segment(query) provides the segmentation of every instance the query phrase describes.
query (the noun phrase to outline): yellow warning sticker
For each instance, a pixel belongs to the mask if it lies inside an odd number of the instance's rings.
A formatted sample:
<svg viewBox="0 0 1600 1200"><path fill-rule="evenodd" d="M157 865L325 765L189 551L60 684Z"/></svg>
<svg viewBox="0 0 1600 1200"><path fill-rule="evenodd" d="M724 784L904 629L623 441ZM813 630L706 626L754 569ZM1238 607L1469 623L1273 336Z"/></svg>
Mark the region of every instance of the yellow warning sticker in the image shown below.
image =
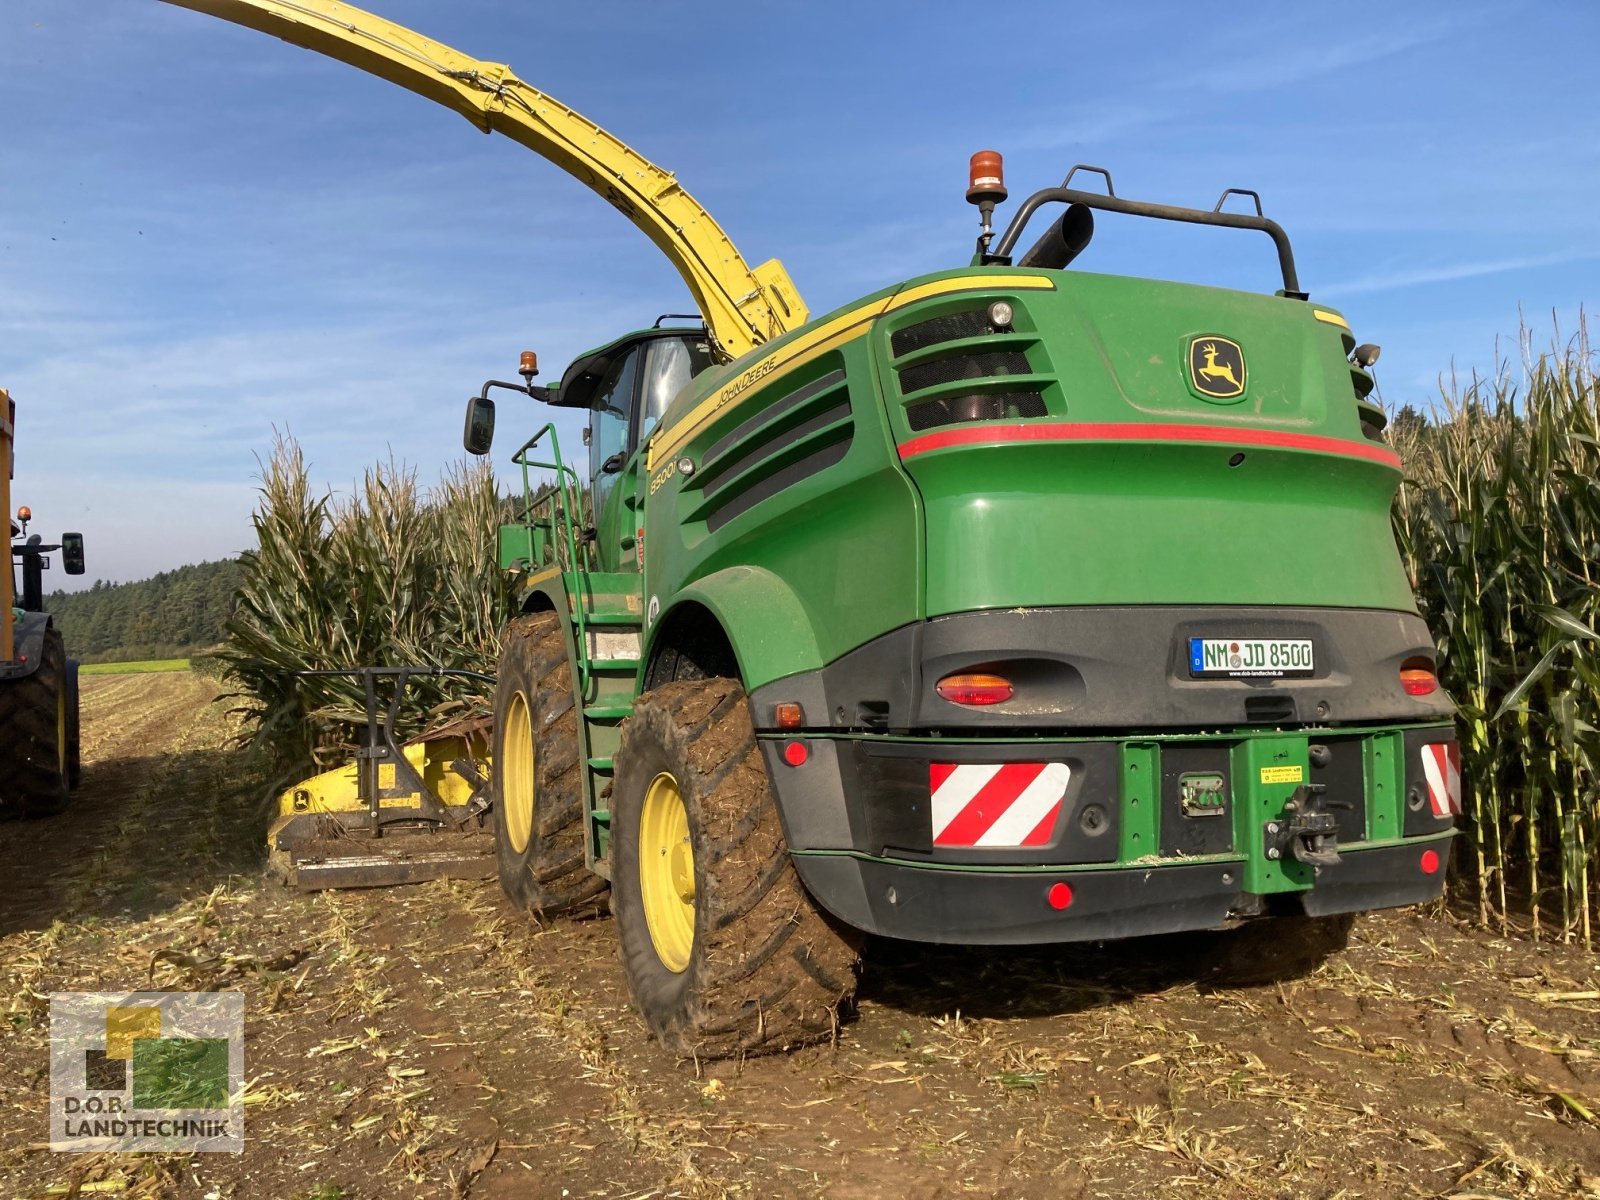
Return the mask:
<svg viewBox="0 0 1600 1200"><path fill-rule="evenodd" d="M391 789L396 787L396 779L397 773L395 763L378 763L378 788L383 789Z"/></svg>
<svg viewBox="0 0 1600 1200"><path fill-rule="evenodd" d="M1260 770L1260 783L1265 784L1299 783L1303 782L1303 768L1299 765L1287 766L1263 767Z"/></svg>

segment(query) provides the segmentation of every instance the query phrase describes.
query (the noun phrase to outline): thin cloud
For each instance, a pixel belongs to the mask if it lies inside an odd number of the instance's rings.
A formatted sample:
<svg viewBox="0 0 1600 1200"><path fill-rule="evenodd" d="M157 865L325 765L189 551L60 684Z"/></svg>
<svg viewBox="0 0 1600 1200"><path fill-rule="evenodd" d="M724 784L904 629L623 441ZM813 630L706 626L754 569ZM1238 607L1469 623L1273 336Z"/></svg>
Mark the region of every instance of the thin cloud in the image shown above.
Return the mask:
<svg viewBox="0 0 1600 1200"><path fill-rule="evenodd" d="M1508 272L1571 263L1585 262L1600 258L1600 254L1563 252L1551 254L1465 262L1429 268L1420 268L1369 275L1352 280L1321 285L1318 289L1320 294L1352 295L1387 291L1401 288L1457 281Z"/></svg>

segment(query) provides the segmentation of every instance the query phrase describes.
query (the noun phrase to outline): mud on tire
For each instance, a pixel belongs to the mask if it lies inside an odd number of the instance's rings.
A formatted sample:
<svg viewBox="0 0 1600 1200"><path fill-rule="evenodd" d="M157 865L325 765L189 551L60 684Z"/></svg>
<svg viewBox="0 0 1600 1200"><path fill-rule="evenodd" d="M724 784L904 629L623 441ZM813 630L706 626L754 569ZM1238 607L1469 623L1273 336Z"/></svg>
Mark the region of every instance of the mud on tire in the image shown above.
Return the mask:
<svg viewBox="0 0 1600 1200"><path fill-rule="evenodd" d="M498 872L502 888L517 906L536 916L603 912L608 884L586 867L582 779L575 701L562 624L556 613L542 613L512 621L503 632L495 700L494 766L491 783ZM524 770L520 781L513 778L519 753ZM531 741L520 748L507 743L519 735ZM517 845L517 833L525 834L525 844Z"/></svg>
<svg viewBox="0 0 1600 1200"><path fill-rule="evenodd" d="M0 803L19 806L25 814L42 816L57 813L66 805L69 791L68 731L66 658L62 634L52 628L45 633L39 668L26 678L0 683L0 745L5 747L10 767L0 776Z"/></svg>
<svg viewBox="0 0 1600 1200"><path fill-rule="evenodd" d="M753 735L745 693L735 679L677 681L643 695L623 727L612 809L613 900L624 968L632 995L652 1033L675 1055L714 1058L776 1051L832 1037L855 988L860 934L841 926L812 903L790 861L771 785ZM649 786L665 771L674 776L687 814L695 885L693 942L683 971L669 969L656 949L645 913L640 873L642 811Z"/></svg>

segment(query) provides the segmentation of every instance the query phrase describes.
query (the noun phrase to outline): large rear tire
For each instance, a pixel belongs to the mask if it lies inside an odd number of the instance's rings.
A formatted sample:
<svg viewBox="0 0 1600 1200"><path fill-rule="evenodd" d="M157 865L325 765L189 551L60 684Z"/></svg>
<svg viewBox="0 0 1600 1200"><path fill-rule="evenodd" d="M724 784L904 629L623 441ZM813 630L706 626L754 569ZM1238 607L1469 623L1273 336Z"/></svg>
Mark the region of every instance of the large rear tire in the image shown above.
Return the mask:
<svg viewBox="0 0 1600 1200"><path fill-rule="evenodd" d="M9 761L0 774L0 801L19 806L26 815L45 816L60 812L67 802L69 789L69 726L66 657L61 633L53 628L45 633L39 668L32 675L10 682L0 682L0 743Z"/></svg>
<svg viewBox="0 0 1600 1200"><path fill-rule="evenodd" d="M513 620L503 632L496 689L492 789L498 873L503 890L520 909L539 917L604 909L608 884L586 866L581 770L575 701L561 620L552 612Z"/></svg>
<svg viewBox="0 0 1600 1200"><path fill-rule="evenodd" d="M860 936L823 913L807 895L789 858L771 785L754 738L744 691L735 679L672 682L641 697L622 731L612 809L613 902L627 983L651 1032L675 1055L716 1058L776 1051L830 1038L855 990Z"/></svg>

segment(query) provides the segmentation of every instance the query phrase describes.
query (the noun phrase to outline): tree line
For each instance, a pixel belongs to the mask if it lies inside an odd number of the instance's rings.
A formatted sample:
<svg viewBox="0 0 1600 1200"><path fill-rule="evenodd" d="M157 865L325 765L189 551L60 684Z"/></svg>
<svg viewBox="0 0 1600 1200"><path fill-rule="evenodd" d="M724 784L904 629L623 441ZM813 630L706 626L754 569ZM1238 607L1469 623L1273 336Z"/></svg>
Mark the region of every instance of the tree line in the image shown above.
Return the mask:
<svg viewBox="0 0 1600 1200"><path fill-rule="evenodd" d="M187 565L139 581L119 584L98 579L89 590L74 592L53 591L46 597L45 606L63 631L69 654L83 661L133 661L145 659L187 657L195 651L216 646L226 638L226 625L243 572L237 558L218 561Z"/></svg>

